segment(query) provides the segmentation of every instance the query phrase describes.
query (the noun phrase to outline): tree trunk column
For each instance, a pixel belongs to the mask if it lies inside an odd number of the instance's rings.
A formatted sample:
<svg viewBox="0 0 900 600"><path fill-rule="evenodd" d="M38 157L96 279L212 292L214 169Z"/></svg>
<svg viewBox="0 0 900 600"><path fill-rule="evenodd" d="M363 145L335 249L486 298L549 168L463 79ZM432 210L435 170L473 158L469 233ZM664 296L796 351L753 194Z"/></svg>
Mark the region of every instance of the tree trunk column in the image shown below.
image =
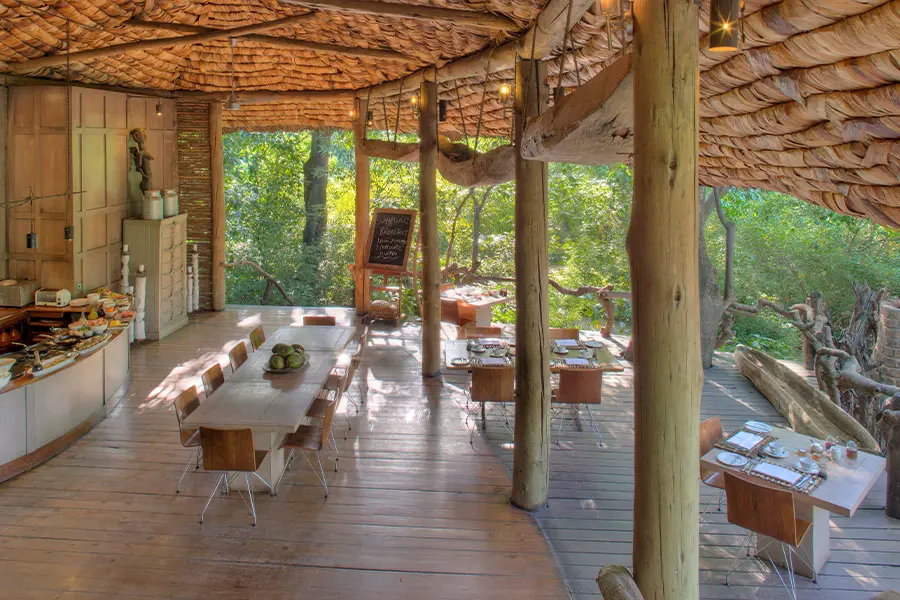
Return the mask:
<svg viewBox="0 0 900 600"><path fill-rule="evenodd" d="M356 106L356 118L354 126L355 174L355 265L354 272L355 294L354 303L357 315L364 315L369 312L371 297L369 273L363 268L366 258L366 246L368 239L370 204L370 167L369 158L362 150L366 134L365 126L368 109L368 103L364 100L358 100Z"/></svg>
<svg viewBox="0 0 900 600"><path fill-rule="evenodd" d="M646 600L695 600L699 598L699 529L698 522L699 408L702 383L698 269L698 198L697 175L698 128L698 10L693 0L636 0L634 4L634 198L627 242L631 266L635 386L635 484L633 562L636 581Z"/></svg>
<svg viewBox="0 0 900 600"><path fill-rule="evenodd" d="M425 81L421 84L419 103L420 107L419 122L420 149L419 166L419 203L423 266L422 273L422 291L423 303L422 326L422 374L426 377L439 376L441 359L440 344L440 264L437 213L436 169L437 161L437 88L435 82Z"/></svg>
<svg viewBox="0 0 900 600"><path fill-rule="evenodd" d="M532 511L546 506L549 480L550 414L549 330L548 313L548 240L547 163L526 161L517 152L516 166L515 243L516 317L516 396L512 503L522 509ZM515 141L518 149L527 118L537 116L547 104L546 65L539 61L523 60L517 64L514 119Z"/></svg>
<svg viewBox="0 0 900 600"><path fill-rule="evenodd" d="M210 106L210 162L212 230L211 305L213 310L218 311L224 310L226 304L225 261L226 216L225 211L223 148L222 109L221 102L212 102Z"/></svg>

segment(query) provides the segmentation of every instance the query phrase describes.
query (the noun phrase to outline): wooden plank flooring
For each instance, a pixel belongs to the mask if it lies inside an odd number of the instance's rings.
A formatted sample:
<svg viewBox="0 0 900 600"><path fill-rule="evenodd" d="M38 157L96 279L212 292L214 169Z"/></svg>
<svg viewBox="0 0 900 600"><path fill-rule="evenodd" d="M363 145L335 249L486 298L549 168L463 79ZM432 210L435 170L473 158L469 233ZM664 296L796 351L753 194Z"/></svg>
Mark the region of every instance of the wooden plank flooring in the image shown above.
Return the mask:
<svg viewBox="0 0 900 600"><path fill-rule="evenodd" d="M509 479L505 466L486 445L470 446L457 387L421 382L417 328L376 330L364 364L366 404L344 442L345 421L339 417L337 435L341 450L340 471L329 475L329 499L301 459L276 497L257 495L259 524L254 528L238 495L214 499L202 527L197 520L216 477L202 472L189 472L178 496L174 485L190 453L180 447L171 401L183 387L199 383L199 374L213 362L227 363L225 351L260 322L268 330L300 320L303 310L235 306L223 313L195 315L190 325L161 342L143 344L133 350L131 380L109 417L78 443L36 470L0 485L0 598L20 600L82 600L136 598L290 599L308 597L333 598L568 598L556 561L532 516L511 508L508 501ZM345 323L352 319L344 310L328 310Z"/></svg>
<svg viewBox="0 0 900 600"><path fill-rule="evenodd" d="M606 447L601 448L585 424L583 432L568 430L563 433L560 446L552 446L549 508L538 515L538 520L557 557L575 599L600 598L594 580L600 567L608 563L631 566L633 481L633 409L632 372L629 367L624 374L604 376L604 404L594 409ZM884 589L900 590L900 522L884 516L885 480L884 475L853 518L831 517L832 554L816 584L798 577L798 595L801 600L868 600ZM724 512L713 510L701 526L701 598L710 599L789 598L775 575L752 560L740 561L726 588L723 578L741 541L742 530L728 524ZM724 429L733 428L752 418L776 424L785 424L778 413L724 357L706 375L702 399L702 417L721 416ZM499 419L489 420L487 436L476 436L476 449L489 443L509 468L512 460L511 439ZM716 493L705 487L699 491L702 505Z"/></svg>

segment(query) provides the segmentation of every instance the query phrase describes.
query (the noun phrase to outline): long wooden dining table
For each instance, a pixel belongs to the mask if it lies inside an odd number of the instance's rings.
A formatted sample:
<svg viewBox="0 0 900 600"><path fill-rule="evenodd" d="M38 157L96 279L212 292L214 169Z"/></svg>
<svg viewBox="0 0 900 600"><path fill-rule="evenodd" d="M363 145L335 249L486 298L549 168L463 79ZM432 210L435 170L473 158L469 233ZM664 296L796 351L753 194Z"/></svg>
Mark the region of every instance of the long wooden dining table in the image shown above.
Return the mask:
<svg viewBox="0 0 900 600"><path fill-rule="evenodd" d="M444 343L445 368L452 371L471 370L473 362L477 359L488 359L488 364L493 360L491 349L487 349L484 353L476 353L471 351L468 346L468 340L449 340ZM575 359L578 363L582 357L583 348L579 346L579 348L570 350L564 355L555 354L551 352L551 372L556 373L565 367L566 359ZM588 364L582 366L600 369L606 372L623 372L624 368L618 360L612 357L608 360L598 361L592 358L588 360ZM510 366L514 365L514 349L509 342L505 341L509 346L509 353L502 359Z"/></svg>
<svg viewBox="0 0 900 600"><path fill-rule="evenodd" d="M825 465L827 478L809 493L792 491L798 518L813 523L810 529L800 545L813 564L807 566L801 561L793 561L795 572L809 578L815 578L830 556L830 512L851 518L885 469L886 461L882 457L859 451L857 459L850 459L845 455L837 461L826 459L817 462ZM788 454L782 459L766 458L768 462L784 467L792 467L802 456L796 451L809 449L812 442L824 442L796 432L778 427L773 427L769 435L782 443ZM700 458L702 465L706 468L720 472L742 473L740 468L724 465L716 459L722 448L714 448ZM777 543L772 545L765 536L758 536L757 547L760 557L771 557L776 563L784 565L784 558ZM764 550L768 547L772 548L771 555Z"/></svg>
<svg viewBox="0 0 900 600"><path fill-rule="evenodd" d="M249 428L253 431L255 449L269 451L258 472L273 486L284 470L284 452L279 446L285 434L293 433L303 421L307 411L317 395L322 389L345 348L354 335L355 328L323 326L287 326L277 329L258 350L185 420L185 426L191 428L205 427L223 429ZM304 345L309 360L302 369L285 373L268 373L263 368L271 358L271 348L278 343ZM236 485L243 484L239 477Z"/></svg>

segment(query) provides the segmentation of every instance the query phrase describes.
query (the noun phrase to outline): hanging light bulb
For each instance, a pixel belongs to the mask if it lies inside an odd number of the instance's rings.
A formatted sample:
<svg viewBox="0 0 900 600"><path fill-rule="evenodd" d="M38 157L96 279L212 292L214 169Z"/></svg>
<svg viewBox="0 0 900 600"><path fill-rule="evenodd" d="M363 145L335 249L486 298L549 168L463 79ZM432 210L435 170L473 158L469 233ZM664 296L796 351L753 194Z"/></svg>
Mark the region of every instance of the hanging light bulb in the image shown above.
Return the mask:
<svg viewBox="0 0 900 600"><path fill-rule="evenodd" d="M240 104L237 99L236 92L235 69L235 47L237 43L237 38L230 38L231 52L231 91L228 103L226 109L235 111L240 109Z"/></svg>
<svg viewBox="0 0 900 600"><path fill-rule="evenodd" d="M355 119L357 115L356 110L354 109L350 109L348 114L349 114L350 119Z"/></svg>
<svg viewBox="0 0 900 600"><path fill-rule="evenodd" d="M447 119L447 110L448 104L447 100L439 100L438 108L439 110L439 122L445 122Z"/></svg>
<svg viewBox="0 0 900 600"><path fill-rule="evenodd" d="M609 16L610 15L616 15L620 13L621 9L621 4L620 0L596 0L597 9L600 14Z"/></svg>
<svg viewBox="0 0 900 600"><path fill-rule="evenodd" d="M419 111L419 99L418 95L414 94L410 97L410 98L409 102L414 112L418 113Z"/></svg>
<svg viewBox="0 0 900 600"><path fill-rule="evenodd" d="M502 84L499 89L499 94L501 101L505 104L509 99L511 92L510 86L506 84Z"/></svg>
<svg viewBox="0 0 900 600"><path fill-rule="evenodd" d="M710 7L710 17L709 50L716 52L728 52L738 50L739 38L739 26L740 0L712 0Z"/></svg>
<svg viewBox="0 0 900 600"><path fill-rule="evenodd" d="M366 121L368 126L370 127L374 126L374 116L372 111L368 110L366 114Z"/></svg>
<svg viewBox="0 0 900 600"><path fill-rule="evenodd" d="M163 116L163 106L161 102L157 102L156 107L156 115L160 117Z"/></svg>

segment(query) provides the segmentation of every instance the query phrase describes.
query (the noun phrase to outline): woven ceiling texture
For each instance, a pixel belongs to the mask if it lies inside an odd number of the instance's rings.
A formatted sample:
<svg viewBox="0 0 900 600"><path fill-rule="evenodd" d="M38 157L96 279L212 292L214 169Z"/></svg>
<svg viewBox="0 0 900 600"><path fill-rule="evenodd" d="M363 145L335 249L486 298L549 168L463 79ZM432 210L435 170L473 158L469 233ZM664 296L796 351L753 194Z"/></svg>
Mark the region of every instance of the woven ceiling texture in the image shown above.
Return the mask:
<svg viewBox="0 0 900 600"><path fill-rule="evenodd" d="M705 51L709 0L703 0L700 27L700 180L705 185L736 185L781 191L846 214L860 216L899 229L900 225L900 0L746 0L742 51L717 54ZM277 46L264 41L240 39L235 48L236 87L240 90L355 90L397 79L429 65L439 65L517 37L534 22L546 0L416 1L421 4L503 15L522 29L505 32L459 24L300 7L275 0L0 0L0 73L16 62L66 51L66 18L71 20L72 51L183 34L126 25L129 18L214 28L231 28L309 13L309 19L288 27L266 31L266 35L351 47L396 51L402 57L389 60ZM164 90L231 91L231 49L227 39L159 50L139 51L71 64L72 77L79 82ZM511 83L512 70L440 84L440 97L449 103L448 120L441 130L452 138L510 134L511 111L496 94L501 83ZM606 27L606 18L589 10L574 28L565 54L560 46L548 60L551 85L572 88L600 72L611 60L628 51L631 39L624 30ZM351 99L244 104L240 110L224 113L227 128L291 130L318 127L350 127ZM371 100L374 128L414 131L417 119L409 104L412 88L399 96ZM30 76L64 78L65 65L22 73Z"/></svg>

